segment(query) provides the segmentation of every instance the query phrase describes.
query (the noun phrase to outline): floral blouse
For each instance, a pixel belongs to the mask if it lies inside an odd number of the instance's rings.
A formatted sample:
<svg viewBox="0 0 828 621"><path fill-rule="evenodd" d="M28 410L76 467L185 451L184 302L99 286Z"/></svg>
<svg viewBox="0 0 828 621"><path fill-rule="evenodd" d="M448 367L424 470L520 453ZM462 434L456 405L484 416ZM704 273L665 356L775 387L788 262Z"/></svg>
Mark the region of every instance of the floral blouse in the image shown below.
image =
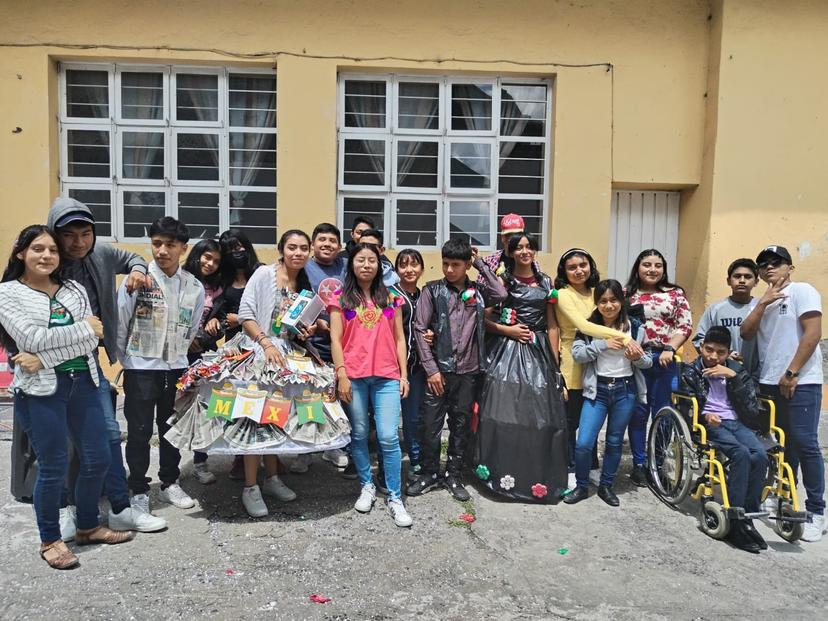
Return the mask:
<svg viewBox="0 0 828 621"><path fill-rule="evenodd" d="M692 333L693 324L689 304L682 290L677 288L662 292L649 293L637 292L632 295L629 300L630 305L642 304L644 309L645 322L643 326L645 337L643 343L644 347L654 349L663 349L674 335L681 334L686 340Z"/></svg>

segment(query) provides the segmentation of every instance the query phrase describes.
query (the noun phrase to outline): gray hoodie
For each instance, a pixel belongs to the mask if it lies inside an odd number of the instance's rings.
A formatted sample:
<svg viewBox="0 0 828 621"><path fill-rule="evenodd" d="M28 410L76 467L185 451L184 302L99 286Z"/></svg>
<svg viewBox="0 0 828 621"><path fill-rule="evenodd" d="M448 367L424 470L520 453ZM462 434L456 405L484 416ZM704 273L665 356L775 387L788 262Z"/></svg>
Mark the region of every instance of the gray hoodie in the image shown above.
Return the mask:
<svg viewBox="0 0 828 621"><path fill-rule="evenodd" d="M116 362L116 348L118 321L116 302L116 275L137 271L147 274L147 263L140 255L119 249L105 242L100 242L96 239L92 249L81 261L88 271L94 281L104 330L103 344L110 362ZM54 230L56 221L70 213L81 212L94 220L91 210L86 205L72 198L60 197L55 200L48 215L47 225Z"/></svg>

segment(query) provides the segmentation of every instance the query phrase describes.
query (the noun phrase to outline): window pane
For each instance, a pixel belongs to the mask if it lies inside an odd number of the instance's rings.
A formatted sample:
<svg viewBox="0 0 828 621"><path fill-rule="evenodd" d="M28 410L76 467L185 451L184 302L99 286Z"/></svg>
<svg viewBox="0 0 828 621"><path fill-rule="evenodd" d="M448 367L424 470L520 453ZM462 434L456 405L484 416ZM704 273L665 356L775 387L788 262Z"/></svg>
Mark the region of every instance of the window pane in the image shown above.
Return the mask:
<svg viewBox="0 0 828 621"><path fill-rule="evenodd" d="M188 74L176 74L176 118L180 121L191 121L214 122L218 121L218 77L214 75Z"/></svg>
<svg viewBox="0 0 828 621"><path fill-rule="evenodd" d="M132 237L141 238L148 237L148 231L151 224L156 220L164 216L166 211L165 206L165 193L153 191L124 191L123 207L124 233L125 237Z"/></svg>
<svg viewBox="0 0 828 621"><path fill-rule="evenodd" d="M178 192L178 218L188 226L191 239L200 239L219 236L219 193L204 193Z"/></svg>
<svg viewBox="0 0 828 621"><path fill-rule="evenodd" d="M488 201L451 201L449 215L449 237L464 239L474 246L491 246L491 240L490 205Z"/></svg>
<svg viewBox="0 0 828 621"><path fill-rule="evenodd" d="M181 133L177 135L177 179L182 180L192 180L219 181L219 161L218 134L203 134Z"/></svg>
<svg viewBox="0 0 828 621"><path fill-rule="evenodd" d="M498 199L497 216L498 222L505 214L514 213L519 215L523 218L525 225L525 231L533 236L536 240L541 241L541 234L543 207L543 203L542 199L502 199Z"/></svg>
<svg viewBox="0 0 828 621"><path fill-rule="evenodd" d="M349 241L351 231L353 227L353 222L356 217L361 215L369 217L374 221L378 230L384 231L384 223L385 202L383 198L346 197L343 200L343 243Z"/></svg>
<svg viewBox="0 0 828 621"><path fill-rule="evenodd" d="M122 135L123 150L122 174L125 179L155 179L160 180L164 179L164 134L160 132L137 132L125 131Z"/></svg>
<svg viewBox="0 0 828 621"><path fill-rule="evenodd" d="M66 70L66 113L67 117L90 118L106 118L110 116L109 112L108 71Z"/></svg>
<svg viewBox="0 0 828 621"><path fill-rule="evenodd" d="M229 137L230 175L230 184L235 185L276 187L276 134L248 133L230 133Z"/></svg>
<svg viewBox="0 0 828 621"><path fill-rule="evenodd" d="M73 177L97 177L106 178L111 176L110 165L109 132L102 130L67 130L68 176Z"/></svg>
<svg viewBox="0 0 828 621"><path fill-rule="evenodd" d="M502 142L500 146L499 175L498 191L502 193L525 194L543 194L544 167L544 144L540 142L531 143L525 142Z"/></svg>
<svg viewBox="0 0 828 621"><path fill-rule="evenodd" d="M110 190L99 190L71 188L68 193L69 197L77 200L86 205L92 213L95 223L94 228L97 236L112 237L112 223L111 194Z"/></svg>
<svg viewBox="0 0 828 621"><path fill-rule="evenodd" d="M398 111L398 123L400 128L409 129L416 129L435 130L439 129L439 83L401 82L399 86Z"/></svg>
<svg viewBox="0 0 828 621"><path fill-rule="evenodd" d="M253 243L260 244L275 244L277 240L276 218L277 214L277 194L272 192L260 192L230 191L230 227L242 229Z"/></svg>
<svg viewBox="0 0 828 621"><path fill-rule="evenodd" d="M399 199L396 203L396 246L400 247L409 246L437 246L437 200Z"/></svg>
<svg viewBox="0 0 828 621"><path fill-rule="evenodd" d="M126 119L164 120L163 77L162 73L146 72L121 72L121 116Z"/></svg>
<svg viewBox="0 0 828 621"><path fill-rule="evenodd" d="M452 113L451 126L452 130L465 130L488 131L492 129L492 92L493 88L491 84L451 84L451 90Z"/></svg>
<svg viewBox="0 0 828 621"><path fill-rule="evenodd" d="M357 128L382 128L386 126L386 81L367 81L345 80L345 126Z"/></svg>
<svg viewBox="0 0 828 621"><path fill-rule="evenodd" d="M530 136L543 137L545 133L546 105L546 85L514 85L503 84L501 91L501 134L515 136Z"/></svg>
<svg viewBox="0 0 828 621"><path fill-rule="evenodd" d="M379 140L362 140L346 139L344 147L344 184L366 186L374 185L383 186L385 182L385 141Z"/></svg>
<svg viewBox="0 0 828 621"><path fill-rule="evenodd" d="M452 188L472 188L487 189L491 188L491 170L492 166L491 155L491 145L487 143L451 143L450 184Z"/></svg>
<svg viewBox="0 0 828 621"><path fill-rule="evenodd" d="M402 187L431 188L438 188L438 143L434 142L399 140L397 150L397 185Z"/></svg>
<svg viewBox="0 0 828 621"><path fill-rule="evenodd" d="M249 127L262 127L271 128L276 127L276 77L268 75L250 75L232 74L229 78L229 122L230 126Z"/></svg>

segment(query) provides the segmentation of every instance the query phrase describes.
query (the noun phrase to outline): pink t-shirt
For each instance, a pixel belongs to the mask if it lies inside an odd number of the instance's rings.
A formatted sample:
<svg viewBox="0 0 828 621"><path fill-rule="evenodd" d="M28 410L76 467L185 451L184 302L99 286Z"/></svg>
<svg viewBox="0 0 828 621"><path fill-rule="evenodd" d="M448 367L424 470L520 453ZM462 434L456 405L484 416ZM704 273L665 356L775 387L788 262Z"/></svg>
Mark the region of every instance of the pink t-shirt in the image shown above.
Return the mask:
<svg viewBox="0 0 828 621"><path fill-rule="evenodd" d="M391 379L400 379L401 375L397 355L394 333L394 327L396 308L399 304L399 298L392 299L390 305L384 309L377 308L373 303L354 309L342 309L339 295L330 297L328 309L336 309L342 312L344 328L342 342L346 374L351 379L374 377L381 377Z"/></svg>

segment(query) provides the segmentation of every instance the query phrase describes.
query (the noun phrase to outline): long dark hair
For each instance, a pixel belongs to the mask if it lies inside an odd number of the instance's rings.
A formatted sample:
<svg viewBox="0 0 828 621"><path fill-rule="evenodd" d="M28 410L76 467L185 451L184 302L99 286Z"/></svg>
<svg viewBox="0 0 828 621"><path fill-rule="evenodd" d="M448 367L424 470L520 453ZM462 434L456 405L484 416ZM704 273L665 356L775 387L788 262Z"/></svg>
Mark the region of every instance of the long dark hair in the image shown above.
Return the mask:
<svg viewBox="0 0 828 621"><path fill-rule="evenodd" d="M511 236L506 245L505 251L502 257L505 269L510 276L514 276L514 271L516 263L513 257L513 255L521 241L525 239L528 241L530 249L536 252L539 252L539 246L533 237L525 233L519 233ZM535 260L531 264L533 275L538 283L542 282L543 275L537 270Z"/></svg>
<svg viewBox="0 0 828 621"><path fill-rule="evenodd" d="M297 236L304 237L307 241L310 249L311 243L311 239L304 231L297 229L291 229L282 234L278 243L277 248L280 254L283 255L285 245L288 239L293 236ZM312 291L312 287L308 276L304 267L299 270L296 278L297 292L304 290ZM283 263L283 258L280 257L279 263Z"/></svg>
<svg viewBox="0 0 828 621"><path fill-rule="evenodd" d="M217 271L208 276L204 276L201 271L200 259L205 252L217 252L223 257L222 249L219 243L213 239L203 239L193 246L182 268L196 277L199 281L216 289L221 284L221 262Z"/></svg>
<svg viewBox="0 0 828 621"><path fill-rule="evenodd" d="M600 280L600 274L594 259L589 252L580 248L572 248L561 255L557 268L556 277L554 283L555 289L561 289L570 285L566 273L566 262L573 257L581 257L588 261L590 268L590 275L585 284L590 289L596 287Z"/></svg>
<svg viewBox="0 0 828 621"><path fill-rule="evenodd" d="M624 289L620 282L614 279L608 279L598 282L595 286L593 292L593 298L596 308L589 317L590 322L600 325L604 325L604 319L597 307L600 299L607 291L610 291L620 303L621 307L615 326L611 326L625 331L629 325L628 302L624 295Z"/></svg>
<svg viewBox="0 0 828 621"><path fill-rule="evenodd" d="M630 297L640 289L641 283L639 273L639 268L643 259L649 256L655 256L659 258L663 265L663 275L655 287L661 292L672 289L677 289L683 292L683 288L669 281L668 274L668 264L663 254L657 249L652 248L643 250L637 257L633 265L626 287L628 297Z"/></svg>
<svg viewBox="0 0 828 621"><path fill-rule="evenodd" d="M31 225L24 228L18 235L14 242L10 256L0 282L7 282L19 279L25 272L25 262L16 256L27 249L36 238L44 234L49 235L59 248L57 237L51 229L44 225ZM7 351L16 352L17 347L14 341L5 329L0 324L0 343ZM60 263L49 276L52 281L59 285L66 285L70 284L60 276ZM82 293L72 284L73 291L82 297ZM84 318L89 308L84 308Z"/></svg>
<svg viewBox="0 0 828 621"><path fill-rule="evenodd" d="M261 264L252 243L244 232L238 229L229 229L222 233L219 239L219 243L221 248L222 258L220 270L222 286L226 288L232 284L235 278L236 272L236 268L230 263L230 255L236 245L242 246L247 253L248 262L244 269L245 277L247 281Z"/></svg>
<svg viewBox="0 0 828 621"><path fill-rule="evenodd" d="M343 309L355 309L366 301L353 271L353 264L355 256L362 250L369 250L376 255L378 269L370 287L370 295L375 307L384 308L388 305L388 292L383 282L381 258L379 251L374 244L358 243L354 244L350 250L340 302Z"/></svg>

